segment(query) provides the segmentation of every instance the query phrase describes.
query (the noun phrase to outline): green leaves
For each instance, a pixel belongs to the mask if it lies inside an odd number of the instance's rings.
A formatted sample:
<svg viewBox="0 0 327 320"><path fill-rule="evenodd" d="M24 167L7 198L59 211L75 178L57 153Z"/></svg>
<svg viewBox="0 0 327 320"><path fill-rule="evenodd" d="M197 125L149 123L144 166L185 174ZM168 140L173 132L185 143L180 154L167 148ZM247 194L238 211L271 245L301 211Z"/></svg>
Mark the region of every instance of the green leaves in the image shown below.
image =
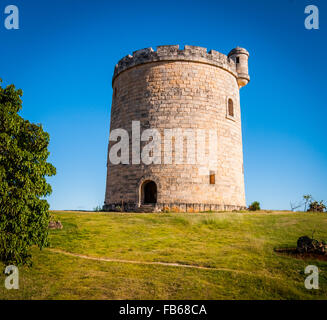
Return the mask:
<svg viewBox="0 0 327 320"><path fill-rule="evenodd" d="M249 207L248 210L251 211L256 211L261 210L260 207L260 203L258 201L254 201Z"/></svg>
<svg viewBox="0 0 327 320"><path fill-rule="evenodd" d="M17 265L30 263L29 248L34 244L41 248L48 245L49 204L42 198L51 194L51 187L46 180L46 176L56 175L56 168L47 161L48 156L49 134L45 132L40 124L34 124L22 118L18 113L22 107L22 90L16 90L15 85L10 85L5 88L1 87L2 82L0 78L0 258L4 263Z"/></svg>

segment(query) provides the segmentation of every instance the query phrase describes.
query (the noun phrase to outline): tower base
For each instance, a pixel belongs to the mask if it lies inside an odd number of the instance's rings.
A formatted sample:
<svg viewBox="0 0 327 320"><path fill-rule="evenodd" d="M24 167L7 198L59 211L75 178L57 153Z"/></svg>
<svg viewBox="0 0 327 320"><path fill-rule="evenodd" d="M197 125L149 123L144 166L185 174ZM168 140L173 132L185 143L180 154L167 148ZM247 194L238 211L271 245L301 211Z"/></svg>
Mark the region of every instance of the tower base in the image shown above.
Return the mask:
<svg viewBox="0 0 327 320"><path fill-rule="evenodd" d="M246 210L245 206L232 205L212 204L190 203L164 203L148 204L144 204L140 205L136 203L127 202L127 203L122 202L120 203L105 204L103 207L103 211L110 212L204 212L227 211L235 211Z"/></svg>

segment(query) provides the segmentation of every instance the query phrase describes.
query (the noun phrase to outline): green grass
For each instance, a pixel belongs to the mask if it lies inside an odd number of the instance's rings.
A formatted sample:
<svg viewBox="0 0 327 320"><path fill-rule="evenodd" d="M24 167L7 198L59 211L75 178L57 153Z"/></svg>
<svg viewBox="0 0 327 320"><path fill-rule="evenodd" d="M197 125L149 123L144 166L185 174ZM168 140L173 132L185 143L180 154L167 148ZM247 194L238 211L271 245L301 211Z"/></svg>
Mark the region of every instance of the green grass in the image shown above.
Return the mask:
<svg viewBox="0 0 327 320"><path fill-rule="evenodd" d="M304 260L285 255L276 254L273 249L279 247L294 247L299 236L310 235L315 230L314 238L327 240L327 214L278 212L242 213L171 213L153 214L107 213L55 212L54 216L64 224L63 230L54 230L50 232L51 248L93 257L150 262L162 262L216 268L212 270L158 265L148 265L90 260L54 252L48 249L40 250L33 248L33 268L20 267L20 289L8 291L0 284L0 299L327 299L327 262L313 259ZM320 269L319 290L308 290L304 288L304 268L311 263ZM4 275L0 275L0 283L4 282Z"/></svg>

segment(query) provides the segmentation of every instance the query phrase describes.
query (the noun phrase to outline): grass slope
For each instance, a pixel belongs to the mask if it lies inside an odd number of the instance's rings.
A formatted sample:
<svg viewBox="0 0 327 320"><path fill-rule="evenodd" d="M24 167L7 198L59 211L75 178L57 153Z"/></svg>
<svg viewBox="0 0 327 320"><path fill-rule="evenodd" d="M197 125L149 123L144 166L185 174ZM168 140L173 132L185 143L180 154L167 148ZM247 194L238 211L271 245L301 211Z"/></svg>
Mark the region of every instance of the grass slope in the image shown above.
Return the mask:
<svg viewBox="0 0 327 320"><path fill-rule="evenodd" d="M327 299L327 261L303 260L289 256L276 254L273 249L277 247L294 247L299 236L310 235L315 229L315 239L327 239L327 214L278 212L262 213L191 213L153 214L55 212L55 217L62 221L65 229L50 231L51 248L40 251L33 247L33 268L20 267L20 289L8 291L0 285L0 299ZM160 265L149 265L89 260L52 251L51 247L68 252L92 257L139 261L176 263L215 268L211 270ZM308 290L304 288L304 268L311 263L320 268L319 290ZM4 280L4 275L0 275L1 284Z"/></svg>

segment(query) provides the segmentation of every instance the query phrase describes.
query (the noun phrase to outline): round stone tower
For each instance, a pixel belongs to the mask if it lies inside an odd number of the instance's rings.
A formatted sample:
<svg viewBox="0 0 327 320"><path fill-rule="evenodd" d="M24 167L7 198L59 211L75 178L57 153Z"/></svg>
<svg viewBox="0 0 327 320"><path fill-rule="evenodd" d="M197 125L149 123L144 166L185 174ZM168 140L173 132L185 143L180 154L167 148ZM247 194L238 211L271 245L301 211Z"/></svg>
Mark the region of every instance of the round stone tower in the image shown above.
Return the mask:
<svg viewBox="0 0 327 320"><path fill-rule="evenodd" d="M242 142L240 100L239 89L249 83L248 64L249 53L245 49L237 47L230 52L228 56L213 50L207 52L206 48L187 46L181 51L178 45L171 46L158 46L156 52L151 48L139 50L121 59L115 68L112 81L113 91L108 158L107 181L104 210L142 211L160 211L167 210L192 212L214 210L237 210L245 208L244 176Z"/></svg>

